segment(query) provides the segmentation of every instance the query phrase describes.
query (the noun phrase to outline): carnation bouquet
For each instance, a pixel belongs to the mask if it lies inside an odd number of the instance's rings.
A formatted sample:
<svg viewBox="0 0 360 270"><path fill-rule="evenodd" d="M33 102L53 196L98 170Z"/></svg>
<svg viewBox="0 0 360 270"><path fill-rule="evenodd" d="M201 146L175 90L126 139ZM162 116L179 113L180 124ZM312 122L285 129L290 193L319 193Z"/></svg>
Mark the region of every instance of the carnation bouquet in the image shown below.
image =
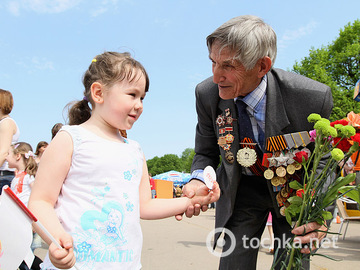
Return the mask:
<svg viewBox="0 0 360 270"><path fill-rule="evenodd" d="M331 122L317 114L309 114L308 121L314 124L314 130L309 132L311 141L314 142L314 149L311 154L307 151L298 151L293 158L297 164L302 164L303 181L292 180L289 185L294 191L287 201L287 205L285 209L285 216L289 224L293 227L297 227L312 222L316 222L322 225L328 226L326 222L332 220L332 213L326 210L330 206L339 198L345 195L353 199L359 203L359 187L348 185L355 180L355 174L351 173L345 176L341 176L339 164L344 164L355 153L359 151L360 135L357 131L360 126L360 116L352 112L348 114L347 118L330 123ZM305 259L309 259L307 255L300 252L302 245L294 241L294 236L286 246L283 254L276 254L279 259L273 263L272 270L277 265L281 264L281 269L302 269L301 260ZM315 255L316 249L312 250L310 255Z"/></svg>

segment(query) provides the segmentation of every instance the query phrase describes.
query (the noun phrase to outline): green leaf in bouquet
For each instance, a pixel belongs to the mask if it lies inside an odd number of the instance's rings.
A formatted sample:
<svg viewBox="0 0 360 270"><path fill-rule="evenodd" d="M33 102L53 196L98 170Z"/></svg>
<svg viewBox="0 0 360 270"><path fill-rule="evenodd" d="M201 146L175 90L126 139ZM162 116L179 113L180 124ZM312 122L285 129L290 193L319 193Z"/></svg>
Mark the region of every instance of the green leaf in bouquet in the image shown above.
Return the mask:
<svg viewBox="0 0 360 270"><path fill-rule="evenodd" d="M338 189L338 191L342 194L346 193L346 196L352 199L358 203L359 204L360 204L360 200L359 187L353 186L343 186Z"/></svg>
<svg viewBox="0 0 360 270"><path fill-rule="evenodd" d="M288 198L288 201L291 205L288 207L293 206L301 206L301 205L303 201L304 200L300 197L298 196L295 196Z"/></svg>
<svg viewBox="0 0 360 270"><path fill-rule="evenodd" d="M331 212L327 211L323 210L325 211L322 211L321 216L322 216L324 220L329 220L333 218L333 214L332 216Z"/></svg>
<svg viewBox="0 0 360 270"><path fill-rule="evenodd" d="M324 222L322 218L319 217L314 220L319 224L323 224Z"/></svg>
<svg viewBox="0 0 360 270"><path fill-rule="evenodd" d="M303 189L303 187L298 181L294 180L289 183L289 187L296 190L301 189Z"/></svg>
<svg viewBox="0 0 360 270"><path fill-rule="evenodd" d="M289 212L287 207L285 210L285 216L287 221L290 226L292 225L292 217L290 213L290 210Z"/></svg>
<svg viewBox="0 0 360 270"><path fill-rule="evenodd" d="M330 187L327 192L326 195L323 200L323 206L325 207L332 203L337 197L338 190L342 187L354 181L356 176L353 172L352 174L348 174L348 175L344 177L340 177L337 179L335 181L334 185L330 186Z"/></svg>

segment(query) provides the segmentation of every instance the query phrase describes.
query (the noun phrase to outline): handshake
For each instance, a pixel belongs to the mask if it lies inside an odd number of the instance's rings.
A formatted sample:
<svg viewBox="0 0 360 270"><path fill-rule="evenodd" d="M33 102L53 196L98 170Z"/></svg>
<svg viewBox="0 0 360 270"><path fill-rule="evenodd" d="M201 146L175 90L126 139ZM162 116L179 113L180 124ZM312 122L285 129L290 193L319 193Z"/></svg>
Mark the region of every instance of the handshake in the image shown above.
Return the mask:
<svg viewBox="0 0 360 270"><path fill-rule="evenodd" d="M203 174L204 176L204 182L199 180L195 179L190 180L183 188L183 196L188 197L191 201L191 205L188 206L185 212L175 216L178 221L182 220L182 217L184 213L190 219L193 216L199 216L201 209L204 213L208 209L208 205L218 200L220 196L220 189L218 184L216 181L216 174L214 170L211 166L207 166L204 170Z"/></svg>

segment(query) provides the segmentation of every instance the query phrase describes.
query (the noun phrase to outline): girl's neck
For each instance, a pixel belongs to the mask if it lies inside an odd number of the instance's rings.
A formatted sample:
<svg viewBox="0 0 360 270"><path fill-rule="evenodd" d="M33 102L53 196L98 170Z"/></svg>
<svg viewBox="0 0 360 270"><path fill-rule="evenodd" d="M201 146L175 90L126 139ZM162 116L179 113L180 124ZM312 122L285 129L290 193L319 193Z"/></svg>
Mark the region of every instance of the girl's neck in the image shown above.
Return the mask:
<svg viewBox="0 0 360 270"><path fill-rule="evenodd" d="M0 112L0 120L4 119L5 118L10 116L8 115L6 115Z"/></svg>
<svg viewBox="0 0 360 270"><path fill-rule="evenodd" d="M99 122L91 118L89 120L82 124L83 127L91 131L97 135L103 138L114 141L122 141L123 143L123 139L119 130L111 126L99 123Z"/></svg>

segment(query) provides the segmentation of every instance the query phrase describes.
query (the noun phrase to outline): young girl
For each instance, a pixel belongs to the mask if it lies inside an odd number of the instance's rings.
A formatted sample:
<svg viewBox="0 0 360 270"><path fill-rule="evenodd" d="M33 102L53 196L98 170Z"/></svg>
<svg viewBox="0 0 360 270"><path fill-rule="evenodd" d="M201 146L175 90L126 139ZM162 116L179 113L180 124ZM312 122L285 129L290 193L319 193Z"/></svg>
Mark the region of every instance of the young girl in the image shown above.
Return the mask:
<svg viewBox="0 0 360 270"><path fill-rule="evenodd" d="M151 199L151 193L146 160L138 143L121 136L120 130L129 130L138 119L143 110L143 100L149 87L148 75L142 65L126 53L106 52L95 57L83 77L84 90L84 99L74 104L69 111L69 126L64 126L50 143L43 155L31 196L29 207L41 222L64 248L59 249L47 239L49 245L49 258L45 258L43 269L70 268L75 264L80 269L141 269L140 256L141 258L142 236L139 219L156 219L168 217L184 212L189 205L211 203L219 198L220 191L217 184L210 193L205 189L191 199L185 197L173 199Z"/></svg>
<svg viewBox="0 0 360 270"><path fill-rule="evenodd" d="M11 183L11 189L23 203L27 206L29 200L32 187L35 179L35 175L37 170L37 164L35 160L35 156L33 152L30 144L23 142L18 142L10 147L9 153L6 159L8 163L9 168L16 169L16 174Z"/></svg>
<svg viewBox="0 0 360 270"><path fill-rule="evenodd" d="M0 89L0 194L1 196L3 186L7 185L10 186L15 174L14 170L9 168L6 160L11 144L15 143L19 140L20 132L18 127L14 119L9 116L13 108L14 100L11 92L6 90Z"/></svg>
<svg viewBox="0 0 360 270"><path fill-rule="evenodd" d="M11 189L24 204L28 205L29 198L37 170L37 164L35 160L35 156L33 152L30 144L23 142L19 142L12 145L10 148L8 155L6 159L8 163L9 168L16 169L16 174L11 183ZM24 261L19 267L20 270L36 269L40 269L39 265L42 262L36 255L30 269ZM36 234L33 234L33 237L36 237ZM33 247L31 251L34 251Z"/></svg>

